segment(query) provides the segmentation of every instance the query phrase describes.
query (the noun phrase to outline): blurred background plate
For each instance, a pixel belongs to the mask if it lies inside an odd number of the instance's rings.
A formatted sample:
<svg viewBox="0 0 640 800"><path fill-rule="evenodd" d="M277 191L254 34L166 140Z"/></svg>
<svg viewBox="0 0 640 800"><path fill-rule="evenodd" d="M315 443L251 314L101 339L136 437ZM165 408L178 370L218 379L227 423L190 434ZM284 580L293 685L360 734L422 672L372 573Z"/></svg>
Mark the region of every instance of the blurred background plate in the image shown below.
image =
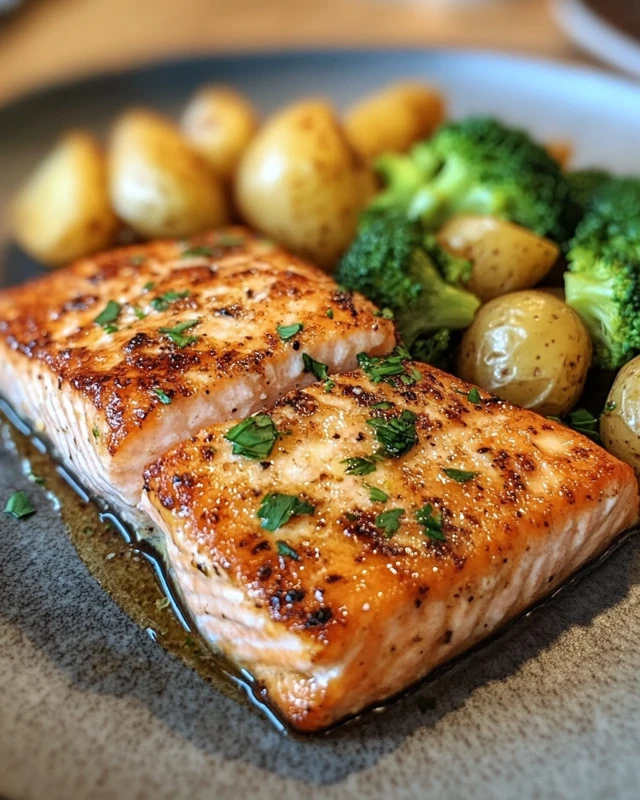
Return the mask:
<svg viewBox="0 0 640 800"><path fill-rule="evenodd" d="M640 772L640 542L632 540L607 563L552 606L518 626L498 642L419 693L330 737L302 740L282 737L258 714L218 692L150 640L94 581L74 551L63 525L41 488L22 476L17 457L0 448L0 497L25 488L39 513L19 524L0 514L0 794L12 800L107 800L113 798L196 800L233 798L331 800L434 797L443 798L638 798ZM159 64L48 88L18 100L0 111L0 206L4 207L16 184L67 126L86 126L102 135L123 105L146 104L175 115L197 84L213 80L236 84L266 113L300 95L325 94L342 105L385 82L408 76L435 82L449 98L452 114L491 113L526 126L542 139L567 138L576 143L576 164L594 164L640 174L640 90L637 83L586 68L481 53L434 51L366 51L211 57ZM10 247L3 254L6 278L15 282L36 269Z"/></svg>
<svg viewBox="0 0 640 800"><path fill-rule="evenodd" d="M640 76L640 0L555 0L554 7L556 19L567 35L577 44L602 61L636 76Z"/></svg>

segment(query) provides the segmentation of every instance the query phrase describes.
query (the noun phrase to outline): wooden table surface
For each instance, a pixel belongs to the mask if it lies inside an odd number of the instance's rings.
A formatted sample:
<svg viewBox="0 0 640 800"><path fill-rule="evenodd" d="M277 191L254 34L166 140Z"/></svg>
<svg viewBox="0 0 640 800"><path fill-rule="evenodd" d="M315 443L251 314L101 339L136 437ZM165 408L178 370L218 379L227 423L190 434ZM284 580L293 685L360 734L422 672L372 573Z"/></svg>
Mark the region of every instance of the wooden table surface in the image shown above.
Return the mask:
<svg viewBox="0 0 640 800"><path fill-rule="evenodd" d="M111 69L168 56L244 49L295 48L331 46L446 46L492 48L573 60L581 57L554 23L547 0L25 0L24 9L0 23L0 102L41 83L98 70Z"/></svg>

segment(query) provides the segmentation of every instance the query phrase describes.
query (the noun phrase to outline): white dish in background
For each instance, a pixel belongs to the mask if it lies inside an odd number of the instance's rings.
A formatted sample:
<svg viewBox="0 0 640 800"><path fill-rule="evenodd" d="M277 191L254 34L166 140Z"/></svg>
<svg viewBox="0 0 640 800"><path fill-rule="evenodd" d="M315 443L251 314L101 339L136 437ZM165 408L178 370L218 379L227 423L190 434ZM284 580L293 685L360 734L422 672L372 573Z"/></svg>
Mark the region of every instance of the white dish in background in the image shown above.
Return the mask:
<svg viewBox="0 0 640 800"><path fill-rule="evenodd" d="M558 23L572 40L581 47L604 62L640 78L640 41L609 22L589 8L580 0L556 0L553 4L554 15Z"/></svg>

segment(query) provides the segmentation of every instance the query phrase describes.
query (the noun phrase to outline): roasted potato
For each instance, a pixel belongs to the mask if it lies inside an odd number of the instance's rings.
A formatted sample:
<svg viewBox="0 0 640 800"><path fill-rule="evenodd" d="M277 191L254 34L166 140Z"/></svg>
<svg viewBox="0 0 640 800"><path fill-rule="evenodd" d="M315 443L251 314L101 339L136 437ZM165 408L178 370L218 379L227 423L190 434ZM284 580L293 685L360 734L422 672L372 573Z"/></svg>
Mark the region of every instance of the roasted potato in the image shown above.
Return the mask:
<svg viewBox="0 0 640 800"><path fill-rule="evenodd" d="M484 301L507 293L533 287L545 277L559 256L560 248L553 242L537 235L522 226L490 216L462 215L453 218L442 227L437 236L438 243L445 249L472 262L472 275L467 287Z"/></svg>
<svg viewBox="0 0 640 800"><path fill-rule="evenodd" d="M236 180L236 198L240 212L248 223L298 254L325 268L331 268L353 238L360 210L369 198L373 185L371 172L350 144L330 105L320 100L307 100L288 107L270 119L253 140L242 157Z"/></svg>
<svg viewBox="0 0 640 800"><path fill-rule="evenodd" d="M584 325L577 314L562 301L547 292L528 290L505 295L489 302L479 310L474 321L465 334L460 349L456 373L463 379L476 384L517 405L548 415L562 416L572 409L582 393L592 354L591 341Z"/></svg>
<svg viewBox="0 0 640 800"><path fill-rule="evenodd" d="M241 156L258 129L258 117L256 111L247 99L234 89L221 85L209 85L199 90L187 105L181 121L181 128L185 137L190 143L209 164L219 178L227 182L231 181L235 173Z"/></svg>
<svg viewBox="0 0 640 800"><path fill-rule="evenodd" d="M17 195L11 210L13 233L18 243L33 257L49 265L60 265L109 246L113 241L118 229L118 221L110 205L107 188L107 175L105 157L97 141L87 132L74 131L65 135L34 172Z"/></svg>
<svg viewBox="0 0 640 800"><path fill-rule="evenodd" d="M112 132L109 154L109 184L111 201L118 215L138 233L147 238L170 236L187 236L225 223L227 219L226 201L221 183L208 165L186 142L172 123L156 114L145 110L132 110L123 114L117 121Z"/></svg>
<svg viewBox="0 0 640 800"><path fill-rule="evenodd" d="M402 82L388 86L377 92L366 97L347 110L345 116L345 128L352 143L366 159L372 159L384 152L404 152L415 142L431 135L437 125L443 121L445 113L445 101L440 93L428 85L415 82Z"/></svg>
<svg viewBox="0 0 640 800"><path fill-rule="evenodd" d="M621 368L610 391L600 423L600 431L603 443L607 450L633 467L637 477L640 479L640 355Z"/></svg>

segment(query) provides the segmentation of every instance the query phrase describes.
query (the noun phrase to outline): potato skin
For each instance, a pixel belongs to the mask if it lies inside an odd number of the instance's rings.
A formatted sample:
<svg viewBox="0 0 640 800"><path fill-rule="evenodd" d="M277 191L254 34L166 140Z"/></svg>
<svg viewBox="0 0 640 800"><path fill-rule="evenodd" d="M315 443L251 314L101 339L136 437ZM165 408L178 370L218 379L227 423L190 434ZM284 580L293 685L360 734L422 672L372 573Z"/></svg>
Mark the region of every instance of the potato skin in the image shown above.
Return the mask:
<svg viewBox="0 0 640 800"><path fill-rule="evenodd" d="M431 86L416 82L398 82L366 97L349 108L345 115L345 128L350 139L354 145L365 158L370 160L385 152L403 152L409 149L412 144L431 135L436 127L443 121L445 114L445 102L443 96Z"/></svg>
<svg viewBox="0 0 640 800"><path fill-rule="evenodd" d="M115 123L112 133L109 152L109 184L111 200L118 215L143 237L186 236L224 224L227 220L226 202L222 186L207 164L186 142L171 122L150 111L134 109L124 113Z"/></svg>
<svg viewBox="0 0 640 800"><path fill-rule="evenodd" d="M538 236L522 226L490 216L462 215L453 218L444 225L438 234L438 242L445 249L472 262L473 268L468 288L483 300L489 300L504 294L533 287L545 277L558 259L560 248L551 240Z"/></svg>
<svg viewBox="0 0 640 800"><path fill-rule="evenodd" d="M605 448L615 456L626 462L634 469L636 475L640 480L640 355L623 366L617 375L608 397L604 413L600 422L600 431Z"/></svg>
<svg viewBox="0 0 640 800"><path fill-rule="evenodd" d="M107 174L105 156L94 137L83 131L71 131L64 136L36 169L16 196L10 213L15 238L25 251L35 258L51 266L57 266L108 247L116 236L119 224L110 204L107 189Z"/></svg>
<svg viewBox="0 0 640 800"><path fill-rule="evenodd" d="M576 313L562 301L547 292L528 290L505 295L491 301L481 308L472 324L465 334L461 345L456 373L463 379L476 384L517 405L534 410L544 415L562 416L572 409L582 393L591 359L592 347L586 328Z"/></svg>
<svg viewBox="0 0 640 800"><path fill-rule="evenodd" d="M241 94L230 87L222 85L210 85L201 88L192 98L185 109L181 122L181 128L185 137L211 167L216 175L226 182L230 182L235 174L241 156L258 129L258 115L251 103Z"/></svg>
<svg viewBox="0 0 640 800"><path fill-rule="evenodd" d="M330 105L322 100L307 100L286 108L270 119L253 140L242 157L236 180L236 200L241 214L248 223L295 253L326 269L333 267L354 236L360 211L369 198L373 187L372 173L350 144Z"/></svg>

